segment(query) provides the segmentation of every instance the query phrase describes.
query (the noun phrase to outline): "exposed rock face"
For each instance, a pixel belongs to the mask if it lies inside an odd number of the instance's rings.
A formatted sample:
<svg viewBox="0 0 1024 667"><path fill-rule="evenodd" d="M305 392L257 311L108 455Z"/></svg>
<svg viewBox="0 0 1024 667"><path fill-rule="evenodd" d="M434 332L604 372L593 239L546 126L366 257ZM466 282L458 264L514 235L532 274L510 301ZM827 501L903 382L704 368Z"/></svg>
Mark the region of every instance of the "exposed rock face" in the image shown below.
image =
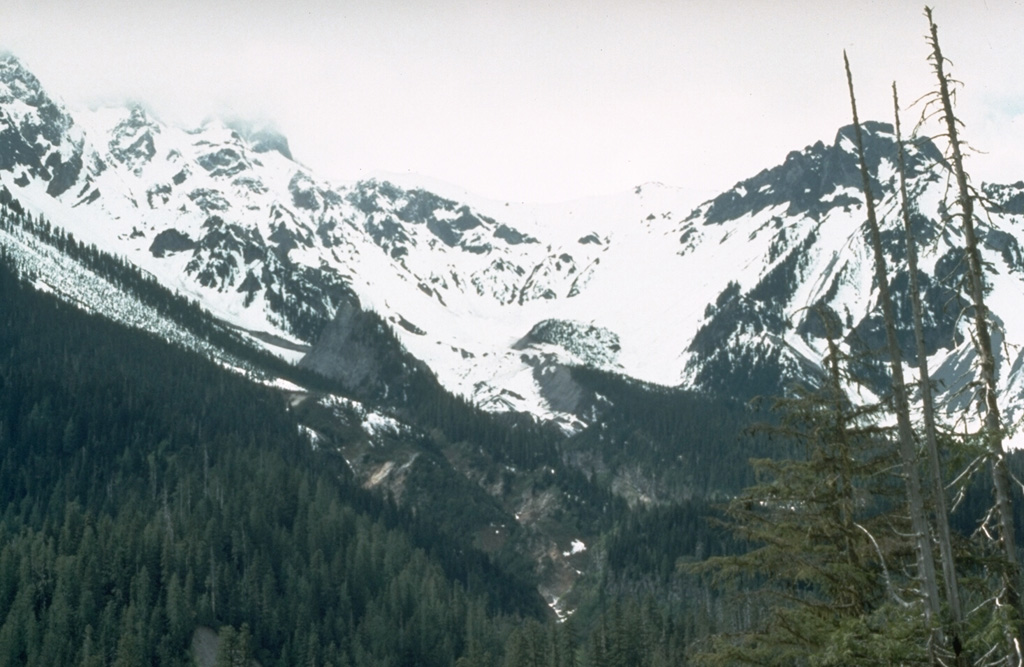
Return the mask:
<svg viewBox="0 0 1024 667"><path fill-rule="evenodd" d="M173 228L169 228L157 234L149 248L154 257L161 258L174 253L193 250L197 246L196 242L181 232Z"/></svg>
<svg viewBox="0 0 1024 667"><path fill-rule="evenodd" d="M113 128L108 146L112 157L117 161L133 170L138 169L153 160L156 155L155 137L160 131L159 125L152 121L141 107L135 107L130 110L130 115Z"/></svg>
<svg viewBox="0 0 1024 667"><path fill-rule="evenodd" d="M377 316L362 310L355 298L340 303L334 318L325 328L317 341L301 361L299 365L341 382L343 386L357 396L386 401L391 396L407 393L422 381L433 381L433 377L423 363L414 359L387 333L385 323Z"/></svg>
<svg viewBox="0 0 1024 667"><path fill-rule="evenodd" d="M12 56L0 56L0 170L20 172L22 178L37 178L48 182L47 193L55 197L64 194L76 183L83 168L83 138L66 110L46 94L36 77Z"/></svg>
<svg viewBox="0 0 1024 667"><path fill-rule="evenodd" d="M829 146L820 141L802 151L792 151L781 165L763 171L712 200L703 211L703 218L706 223L718 224L780 205L786 205L786 215L808 215L820 219L830 208L854 205L861 201L860 197L840 192L844 188L860 189L861 178L853 140L853 126L845 126L838 131L833 144ZM877 194L888 188L889 184L883 185L878 179L883 164L896 165L897 151L893 127L889 123L864 122L865 154L869 170L873 175L872 190ZM909 177L921 176L932 164L945 162L942 154L931 141L922 141L908 154L907 169Z"/></svg>
<svg viewBox="0 0 1024 667"><path fill-rule="evenodd" d="M377 359L372 342L365 337L360 326L363 314L356 303L343 303L338 309L334 319L325 329L311 351L305 356L300 365L341 381L346 387L357 388L375 384L380 381L381 362Z"/></svg>
<svg viewBox="0 0 1024 667"><path fill-rule="evenodd" d="M584 412L585 403L591 403L592 396L583 389L573 378L571 369L563 364L553 363L535 365L534 372L534 378L540 388L541 395L547 402L552 411L570 414L580 414Z"/></svg>
<svg viewBox="0 0 1024 667"><path fill-rule="evenodd" d="M525 349L531 345L540 344L554 345L568 352L578 358L584 364L597 367L612 366L620 349L619 337L608 329L590 324L566 320L548 319L537 323L528 334L514 345L514 349Z"/></svg>

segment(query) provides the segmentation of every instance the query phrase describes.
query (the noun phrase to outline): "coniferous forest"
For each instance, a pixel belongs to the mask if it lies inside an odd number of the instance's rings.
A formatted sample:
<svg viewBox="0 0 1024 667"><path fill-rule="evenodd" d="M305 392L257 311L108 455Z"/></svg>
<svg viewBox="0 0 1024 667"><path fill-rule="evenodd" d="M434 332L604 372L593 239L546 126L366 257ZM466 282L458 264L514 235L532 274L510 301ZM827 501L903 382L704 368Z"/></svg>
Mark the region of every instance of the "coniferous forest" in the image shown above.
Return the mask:
<svg viewBox="0 0 1024 667"><path fill-rule="evenodd" d="M449 515L420 516L357 486L340 454L312 447L281 394L153 337L86 313L33 289L3 256L0 265L0 348L0 487L4 509L0 526L0 665L191 664L191 643L198 627L217 630L229 665L252 658L264 665L424 665L575 664L593 652L592 664L626 664L608 654L661 656L662 664L678 664L689 629L652 596L628 595L592 612L600 622L590 635L573 622L555 623L530 581L476 550L448 526L465 507L452 508ZM623 581L673 578L671 559L697 548L705 508L634 514L623 505L616 513L631 517L617 529L618 545L629 545L640 531L671 526L687 532L661 532L670 542L647 545L639 563L617 554L610 570ZM615 517L590 519L618 526Z"/></svg>
<svg viewBox="0 0 1024 667"><path fill-rule="evenodd" d="M540 616L543 606L526 589L472 558L458 558L430 540L431 529L350 483L343 461L313 455L277 394L143 334L128 331L28 290L5 266L3 276L2 463L0 467L3 493L2 606L6 611L0 642L3 664L187 664L188 647L196 625L233 628L249 636L244 650L265 664L453 664L469 640L488 647L499 640L505 615Z"/></svg>

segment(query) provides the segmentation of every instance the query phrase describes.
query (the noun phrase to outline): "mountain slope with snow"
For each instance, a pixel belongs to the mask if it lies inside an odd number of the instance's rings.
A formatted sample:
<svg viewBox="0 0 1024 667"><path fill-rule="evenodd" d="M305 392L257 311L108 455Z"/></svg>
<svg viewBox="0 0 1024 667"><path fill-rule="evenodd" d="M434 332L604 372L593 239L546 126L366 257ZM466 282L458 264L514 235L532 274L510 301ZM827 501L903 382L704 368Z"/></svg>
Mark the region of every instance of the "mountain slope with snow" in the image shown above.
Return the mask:
<svg viewBox="0 0 1024 667"><path fill-rule="evenodd" d="M445 196L414 186L374 180L338 185L323 180L292 158L286 139L264 129L212 121L191 131L167 126L141 108L68 112L13 56L0 59L0 184L33 212L44 215L82 240L123 257L290 360L301 361L303 345L314 347L304 363L320 369L331 366L317 342L332 321L358 310L374 311L392 328L407 351L430 369L446 387L489 410L518 410L575 426L591 406L566 369L581 364L664 385L682 385L735 395L777 390L789 379L813 377L825 348L825 320L842 325L847 350L881 348L880 325L850 127L840 130L832 145L812 145L692 210L683 192L652 183L620 196L554 206L527 206ZM960 231L946 217L944 160L931 141L911 147L909 168L928 320L929 353L945 392L951 417L967 405L964 395L953 396L973 358L956 282L962 274ZM1024 185L986 187L996 207L982 226L987 261L993 266L991 304L1005 356L1001 380L1012 417L1024 394L1023 324L1016 315L1024 287L1020 239L1024 229ZM888 124L867 123L867 147L895 291L904 296L908 284L896 198L895 139ZM909 303L901 295L900 316L909 323Z"/></svg>

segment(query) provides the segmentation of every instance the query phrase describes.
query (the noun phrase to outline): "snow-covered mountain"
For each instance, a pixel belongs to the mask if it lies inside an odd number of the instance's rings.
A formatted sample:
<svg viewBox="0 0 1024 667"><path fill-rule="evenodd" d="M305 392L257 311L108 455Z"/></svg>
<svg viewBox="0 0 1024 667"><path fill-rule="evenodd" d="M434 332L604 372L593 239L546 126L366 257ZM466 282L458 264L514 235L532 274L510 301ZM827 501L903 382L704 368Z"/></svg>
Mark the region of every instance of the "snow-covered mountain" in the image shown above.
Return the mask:
<svg viewBox="0 0 1024 667"><path fill-rule="evenodd" d="M369 309L391 325L406 350L429 367L446 387L490 410L521 410L571 425L586 417L589 402L566 369L582 363L651 382L739 394L775 389L788 378L814 375L825 345L821 313L844 325L847 347L881 348L882 337L850 128L841 129L830 146L819 141L693 210L683 191L653 183L620 196L556 206L530 206L437 194L421 187L378 180L332 185L292 158L286 139L267 129L213 120L191 131L165 125L140 107L70 112L14 57L0 58L0 184L29 208L89 243L127 259L287 359L330 373L340 371L336 349L347 318ZM956 284L963 271L959 230L945 220L946 172L941 152L927 139L910 148L909 167L927 308L929 350L953 415L966 406L962 387L973 356ZM1024 290L1024 262L1019 239L1024 231L1024 183L1011 186L985 186L994 212L982 226L986 258L992 267L990 304L1000 333L1005 399L1013 417L1024 395L1023 321L1017 315ZM900 311L909 323L908 280L896 206L895 141L890 125L868 123L866 140Z"/></svg>

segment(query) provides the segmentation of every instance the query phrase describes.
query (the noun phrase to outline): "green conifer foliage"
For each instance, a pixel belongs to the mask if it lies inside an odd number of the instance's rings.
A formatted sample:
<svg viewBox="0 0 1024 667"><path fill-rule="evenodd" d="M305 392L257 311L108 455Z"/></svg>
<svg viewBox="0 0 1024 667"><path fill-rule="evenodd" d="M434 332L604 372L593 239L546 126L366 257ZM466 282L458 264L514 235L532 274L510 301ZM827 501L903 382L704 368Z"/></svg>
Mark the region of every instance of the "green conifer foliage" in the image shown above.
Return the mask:
<svg viewBox="0 0 1024 667"><path fill-rule="evenodd" d="M917 589L905 574L915 560L901 501L903 484L897 475L892 433L876 425L879 406L854 406L844 391L848 378L837 346L832 342L826 382L818 391L796 387L792 395L775 403L780 425L769 428L773 435L800 443L804 453L799 459L753 461L759 481L727 505L728 525L753 548L741 555L716 557L690 568L710 575L716 586L736 586L736 604L744 619L739 630L716 635L693 652L698 665L768 664L806 665L813 664L928 664L929 631Z"/></svg>

